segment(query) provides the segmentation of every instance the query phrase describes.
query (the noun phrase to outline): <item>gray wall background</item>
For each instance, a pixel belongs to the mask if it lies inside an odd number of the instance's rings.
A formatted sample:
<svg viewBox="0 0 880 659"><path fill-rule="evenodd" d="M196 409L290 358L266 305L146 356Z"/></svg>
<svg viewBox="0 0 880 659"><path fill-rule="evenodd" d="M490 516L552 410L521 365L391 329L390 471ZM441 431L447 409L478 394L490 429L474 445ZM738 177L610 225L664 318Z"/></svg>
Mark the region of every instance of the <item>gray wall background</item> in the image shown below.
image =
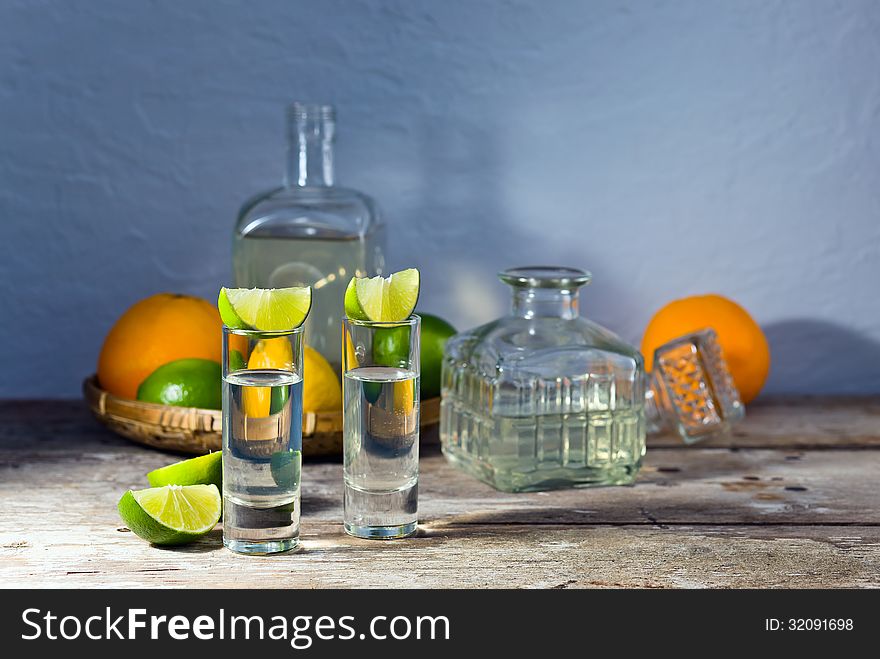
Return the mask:
<svg viewBox="0 0 880 659"><path fill-rule="evenodd" d="M768 392L880 392L880 3L875 0L518 1L268 1L247 3L198 0L147 2L3 0L0 6L0 285L5 376L0 382L0 396L78 396L80 379L93 370L104 334L121 311L141 297L165 290L212 296L230 277L230 237L236 211L243 199L280 181L284 164L283 107L293 98L338 104L337 178L380 199L389 225L391 265L422 268L422 309L443 314L462 328L488 320L506 309L508 295L493 273L509 264L558 263L589 268L595 276L582 301L584 313L636 342L653 311L670 298L715 291L739 300L767 330L775 357Z"/></svg>

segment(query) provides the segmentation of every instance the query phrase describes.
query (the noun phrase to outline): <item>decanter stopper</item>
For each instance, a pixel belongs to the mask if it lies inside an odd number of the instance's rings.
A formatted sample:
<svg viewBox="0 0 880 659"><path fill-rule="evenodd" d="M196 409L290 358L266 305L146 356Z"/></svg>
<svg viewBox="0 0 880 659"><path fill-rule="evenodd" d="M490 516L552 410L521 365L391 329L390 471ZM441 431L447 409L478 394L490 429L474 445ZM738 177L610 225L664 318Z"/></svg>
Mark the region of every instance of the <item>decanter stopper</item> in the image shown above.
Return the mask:
<svg viewBox="0 0 880 659"><path fill-rule="evenodd" d="M743 418L745 410L718 343L716 333L711 329L705 329L668 342L655 350L653 370L649 377L649 389L646 395L646 412L649 432L676 431L688 445L711 436L727 433L731 426Z"/></svg>

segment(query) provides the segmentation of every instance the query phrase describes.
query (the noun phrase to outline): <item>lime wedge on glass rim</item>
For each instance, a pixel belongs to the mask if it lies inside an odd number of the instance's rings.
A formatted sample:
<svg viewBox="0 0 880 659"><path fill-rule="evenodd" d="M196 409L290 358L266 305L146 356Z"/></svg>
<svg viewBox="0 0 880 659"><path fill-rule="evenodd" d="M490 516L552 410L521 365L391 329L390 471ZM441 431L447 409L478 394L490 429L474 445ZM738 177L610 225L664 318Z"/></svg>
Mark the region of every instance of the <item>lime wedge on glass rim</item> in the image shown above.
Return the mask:
<svg viewBox="0 0 880 659"><path fill-rule="evenodd" d="M118 503L119 514L130 530L143 539L155 545L180 545L196 540L211 531L220 519L222 502L218 488L214 484L182 486L173 485L126 492Z"/></svg>
<svg viewBox="0 0 880 659"><path fill-rule="evenodd" d="M151 487L159 487L169 485L182 485L213 484L220 488L222 483L222 451L216 451L209 454L181 461L153 470L146 475Z"/></svg>
<svg viewBox="0 0 880 659"><path fill-rule="evenodd" d="M271 289L221 288L218 299L218 308L222 321L229 327L235 329L251 329L261 331L281 331L294 329L302 325L310 312L312 301L312 292L310 287L292 287L288 288Z"/></svg>
<svg viewBox="0 0 880 659"><path fill-rule="evenodd" d="M379 322L397 322L405 320L413 313L419 296L420 276L418 269L407 269L393 274L386 278L379 276L368 278L352 278L345 292L345 311L347 316L355 320Z"/></svg>

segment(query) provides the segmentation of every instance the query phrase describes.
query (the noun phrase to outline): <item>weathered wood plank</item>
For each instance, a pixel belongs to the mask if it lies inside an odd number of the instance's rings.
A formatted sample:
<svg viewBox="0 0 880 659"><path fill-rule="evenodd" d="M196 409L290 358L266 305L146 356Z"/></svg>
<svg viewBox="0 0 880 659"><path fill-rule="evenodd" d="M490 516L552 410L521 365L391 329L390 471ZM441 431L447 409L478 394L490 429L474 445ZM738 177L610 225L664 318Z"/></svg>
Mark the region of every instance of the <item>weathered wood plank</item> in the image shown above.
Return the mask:
<svg viewBox="0 0 880 659"><path fill-rule="evenodd" d="M57 541L57 531L38 531L19 544L0 539L0 582L5 587L228 587L232 588L277 587L325 588L330 587L481 587L578 588L601 587L880 587L880 533L876 527L788 527L779 531L765 527L680 527L663 529L649 526L543 527L539 529L501 526L428 527L413 539L383 543L352 539L342 534L338 525L312 524L304 536L304 549L301 553L270 557L241 557L220 547L218 530L194 546L167 550L151 548L124 533L107 534L96 526L92 545Z"/></svg>
<svg viewBox="0 0 880 659"><path fill-rule="evenodd" d="M93 421L80 403L0 402L0 585L29 587L166 586L415 587L625 587L880 586L880 499L876 486L880 472L880 452L871 428L878 402L829 401L830 416L802 422L814 413L795 403L776 403L752 412L746 443L774 448L673 447L649 452L637 486L515 495L499 493L450 467L434 447L423 448L420 489L421 530L416 538L386 543L355 540L341 533L341 466L338 461L309 461L303 469L303 524L304 552L269 558L239 557L221 548L219 529L192 547L169 549L151 548L123 528L114 504L125 488L145 486L145 472L179 458L136 446L109 433ZM794 434L774 437L780 423Z"/></svg>
<svg viewBox="0 0 880 659"><path fill-rule="evenodd" d="M650 452L644 475L636 487L512 495L497 492L450 468L436 452L422 461L421 498L422 528L418 538L390 543L354 540L341 533L341 464L329 462L310 464L304 469L303 528L307 551L299 555L260 559L239 558L221 548L219 530L192 548L173 550L151 548L124 530L114 508L123 489L143 486L143 473L168 461L168 456L135 447L122 452L71 450L0 452L0 576L3 585L118 586L421 586L624 586L877 585L880 578L880 523L874 485L880 473L880 453L824 450L820 452L675 450Z"/></svg>
<svg viewBox="0 0 880 659"><path fill-rule="evenodd" d="M876 486L880 471L880 451L780 451L760 450L724 451L690 448L649 452L636 487L601 488L522 494L500 493L451 467L434 447L426 447L420 462L420 510L422 519L453 518L457 524L568 524L572 525L621 524L880 524L880 498ZM146 487L144 474L177 458L147 449L125 446L123 450L72 446L48 450L0 449L0 501L16 500L22 490L40 482L40 489L28 494L29 505L49 509L68 496L76 496L79 511L69 514L90 518L108 510L115 515L115 502L125 489ZM303 472L303 512L307 520L341 520L342 476L340 462L316 461L305 464ZM0 529L8 514L0 505Z"/></svg>
<svg viewBox="0 0 880 659"><path fill-rule="evenodd" d="M813 448L880 447L880 397L840 397L790 396L761 399L747 406L745 420L736 426L730 435L700 442L701 448L763 448L786 447L808 449ZM682 443L678 437L669 435L649 436L648 446L652 448L680 447Z"/></svg>

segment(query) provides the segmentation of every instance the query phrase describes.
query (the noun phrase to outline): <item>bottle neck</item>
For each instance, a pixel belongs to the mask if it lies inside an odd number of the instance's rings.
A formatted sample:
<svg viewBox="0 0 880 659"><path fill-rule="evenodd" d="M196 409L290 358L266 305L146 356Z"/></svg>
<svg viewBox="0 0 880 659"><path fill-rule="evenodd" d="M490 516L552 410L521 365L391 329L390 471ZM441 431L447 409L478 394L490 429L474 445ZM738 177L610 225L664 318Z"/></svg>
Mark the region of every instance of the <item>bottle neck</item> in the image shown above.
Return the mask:
<svg viewBox="0 0 880 659"><path fill-rule="evenodd" d="M288 125L288 146L287 167L285 187L324 186L332 186L334 182L333 147L335 128L334 112L332 106L318 106L294 104L289 112Z"/></svg>
<svg viewBox="0 0 880 659"><path fill-rule="evenodd" d="M514 290L512 310L513 315L524 318L547 317L553 317L567 319L577 318L579 314L579 293L577 289L566 289L522 288Z"/></svg>

